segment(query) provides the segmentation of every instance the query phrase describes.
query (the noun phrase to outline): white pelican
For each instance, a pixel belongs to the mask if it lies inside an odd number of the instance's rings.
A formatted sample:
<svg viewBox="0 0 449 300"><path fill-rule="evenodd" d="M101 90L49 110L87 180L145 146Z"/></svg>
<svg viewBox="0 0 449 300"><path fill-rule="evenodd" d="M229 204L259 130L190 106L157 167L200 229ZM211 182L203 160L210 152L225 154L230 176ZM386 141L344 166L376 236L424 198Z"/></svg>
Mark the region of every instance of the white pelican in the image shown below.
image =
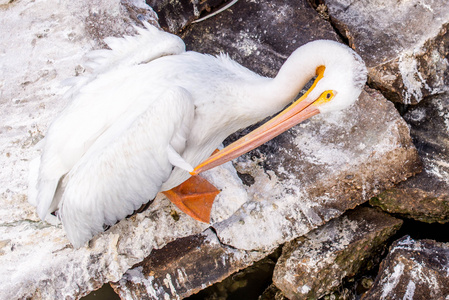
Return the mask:
<svg viewBox="0 0 449 300"><path fill-rule="evenodd" d="M308 43L294 51L281 68L275 78L263 77L234 62L227 55L213 56L185 51L185 45L177 36L161 31L146 23L146 29L136 28L138 36L122 38L107 38L106 42L112 50L95 51L90 56L95 67L90 76L75 80L74 86L67 94L72 99L67 108L53 121L46 135L35 184L31 182L30 202L36 205L39 216L44 220L51 212L58 211L68 238L75 247L79 247L103 230L103 225L111 225L124 218L163 191L184 211L197 219L208 222L212 201L199 198L200 205L193 204L198 198L184 200L170 190L187 180L190 176L237 156L261 144L313 115L344 109L356 101L366 81L367 71L362 59L351 49L337 42L320 40ZM228 135L278 112L294 99L306 83L316 76L315 82L308 92L296 101L286 110L254 132L219 152L196 169L192 168L210 156ZM196 183L186 186L196 188ZM200 176L192 176L197 180L201 180ZM203 188L202 182L197 188Z"/></svg>

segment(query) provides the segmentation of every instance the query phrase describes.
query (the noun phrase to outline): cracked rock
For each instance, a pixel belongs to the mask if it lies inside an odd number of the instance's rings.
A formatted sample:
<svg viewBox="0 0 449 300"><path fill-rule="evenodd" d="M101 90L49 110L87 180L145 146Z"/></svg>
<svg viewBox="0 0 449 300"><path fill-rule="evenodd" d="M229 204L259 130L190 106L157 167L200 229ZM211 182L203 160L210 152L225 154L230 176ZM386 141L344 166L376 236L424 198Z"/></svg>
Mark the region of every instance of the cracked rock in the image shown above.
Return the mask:
<svg viewBox="0 0 449 300"><path fill-rule="evenodd" d="M189 27L183 34L187 49L203 53L217 54L221 52L228 53L236 61L262 75L274 77L287 57L300 46L312 40L323 39L338 40L338 36L328 22L321 19L306 0L299 0L276 1L263 0L261 1L239 1L229 9L207 20Z"/></svg>
<svg viewBox="0 0 449 300"><path fill-rule="evenodd" d="M385 191L370 200L370 204L377 206L388 212L398 214L424 222L431 223L445 223L449 221L449 164L449 133L447 129L449 122L449 94L442 94L428 99L411 108L405 113L404 118L411 126L411 135L423 162L423 172L415 176L393 188Z"/></svg>
<svg viewBox="0 0 449 300"><path fill-rule="evenodd" d="M229 218L213 225L220 239L224 243L240 249L269 251L282 244L304 234L366 201L384 189L388 188L420 171L420 161L409 135L409 129L397 112L391 102L386 101L380 93L367 89L353 107L343 112L319 116L298 126L238 159L234 165L239 174L246 174L254 179L254 183L247 188L250 199Z"/></svg>
<svg viewBox="0 0 449 300"><path fill-rule="evenodd" d="M409 130L391 103L386 102L380 93L367 89L351 109L329 115L318 116L307 122L296 127L237 160L234 164L240 177L248 186L249 200L234 214L228 219L213 225L221 241L238 249L270 251L280 244L302 235L374 196L383 190L421 171L420 162L409 135ZM190 50L214 54L227 51L240 63L264 75L274 76L286 57L300 45L317 38L338 39L334 29L314 11L306 1L288 1L281 3L267 1L255 2L240 1L228 10L212 18L188 28L183 37ZM294 18L296 24L292 29L291 22Z"/></svg>
<svg viewBox="0 0 449 300"><path fill-rule="evenodd" d="M162 28L165 30L176 34L193 21L199 18L204 13L209 13L214 9L218 9L222 6L230 2L230 0L204 0L200 1L184 0L169 1L149 0L145 2L155 10L159 17L159 22Z"/></svg>
<svg viewBox="0 0 449 300"><path fill-rule="evenodd" d="M153 251L143 262L138 264L124 274L121 280L112 286L122 299L175 299L184 298L195 293L216 282L223 280L231 274L250 265L268 254L261 252L249 252L231 248L221 244L210 228L203 233L179 239L158 250Z"/></svg>
<svg viewBox="0 0 449 300"><path fill-rule="evenodd" d="M361 298L364 300L405 299L446 299L449 294L449 288L448 284L449 280L449 245L446 243L439 243L432 240L414 240L407 236L395 242L390 248L390 252L381 264L379 273L372 288Z"/></svg>
<svg viewBox="0 0 449 300"><path fill-rule="evenodd" d="M402 226L402 221L371 208L362 207L346 213L342 216L311 232L306 235L286 244L283 248L282 254L276 265L273 277L274 284L290 299L315 299L320 298L338 288L342 283L343 279L355 276L361 269L372 267L371 263L375 257L380 255L385 245L386 240L394 234Z"/></svg>
<svg viewBox="0 0 449 300"><path fill-rule="evenodd" d="M52 0L44 2L25 0L8 2L6 10L0 10L2 27L7 35L4 54L0 56L3 78L1 106L5 123L0 137L2 170L1 177L9 186L2 188L0 211L1 217L0 295L7 298L64 299L78 298L110 281L118 281L129 268L143 261L152 251L178 239L199 234L210 226L196 222L178 211L164 197L158 197L145 212L121 221L80 249L71 249L60 224L39 222L25 195L28 161L38 153L34 141L66 103L60 99L65 90L59 86L59 81L83 72L81 57L88 51L99 47L99 39L107 35L132 34L134 22L145 10L125 8L127 2L98 0L65 3ZM244 187L231 164L210 171L211 181L222 191L213 207L212 224L224 246L247 258L227 264L229 268L250 264L260 252L268 253L279 245L302 235L353 208L383 190L419 171L418 157L410 139L408 128L392 105L378 93L368 88L351 109L331 115L322 115L296 127L257 150L239 159L235 165L239 173L244 175L249 186ZM263 74L273 75L285 59L295 48L308 41L320 38L339 39L329 24L318 16L306 3L291 0L282 5L266 1L259 3L241 1L215 18L193 26L186 34L190 47L214 49L205 53L228 51L247 66ZM233 25L239 29L237 39L229 38L220 44L217 40L194 35L194 28L209 37L232 32ZM173 280L159 283L170 291ZM242 4L259 10L242 12ZM273 14L264 21L260 10ZM266 41L270 42L259 44L252 41ZM152 276L139 279L149 281ZM233 46L227 50L225 44Z"/></svg>
<svg viewBox="0 0 449 300"><path fill-rule="evenodd" d="M449 7L445 1L428 1L414 0L406 1L386 0L363 1L325 0L331 21L348 40L350 45L360 54L365 61L369 70L369 84L382 92L391 101L415 104L427 96L441 93L449 90L449 32Z"/></svg>

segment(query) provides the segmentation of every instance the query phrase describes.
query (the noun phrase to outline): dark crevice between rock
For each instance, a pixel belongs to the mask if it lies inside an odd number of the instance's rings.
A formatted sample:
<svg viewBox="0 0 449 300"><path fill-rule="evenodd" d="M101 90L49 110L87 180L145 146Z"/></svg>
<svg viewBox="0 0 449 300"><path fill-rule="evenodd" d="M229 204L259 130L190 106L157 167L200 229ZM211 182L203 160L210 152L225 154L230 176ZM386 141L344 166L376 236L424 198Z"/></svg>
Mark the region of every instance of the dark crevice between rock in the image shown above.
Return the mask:
<svg viewBox="0 0 449 300"><path fill-rule="evenodd" d="M213 226L210 226L210 227L203 231L203 233L207 231L208 230L212 231L212 232L216 237L218 241L221 246L221 247L231 249L229 250L234 250L238 251L241 250L237 248L222 242L222 241L216 230ZM252 252L256 253L259 251L253 251ZM247 251L250 252L252 251Z"/></svg>
<svg viewBox="0 0 449 300"><path fill-rule="evenodd" d="M223 280L185 299L193 300L208 299L216 299L239 300L243 299L248 300L255 300L260 299L261 295L272 285L272 278L275 265L282 252L282 246L280 246L267 256L248 267L232 274Z"/></svg>
<svg viewBox="0 0 449 300"><path fill-rule="evenodd" d="M397 232L376 248L373 252L374 254L367 260L363 263L359 271L353 276L348 276L342 279L340 286L337 289L322 297L318 300L339 299L360 299L372 286L380 270L380 264L387 256L391 245L400 238L409 233L409 229L404 229L404 225L402 225ZM366 202L358 206L358 208L364 207L373 208L368 202ZM374 208L379 211L383 212L380 208ZM402 218L392 215L395 217L402 220Z"/></svg>
<svg viewBox="0 0 449 300"><path fill-rule="evenodd" d="M307 0L311 7L317 11L321 18L329 22L329 23L332 27L343 43L353 48L353 44L350 39L345 32L349 32L346 30L344 30L343 25L338 23L335 19L331 17L328 13L327 7L324 0Z"/></svg>
<svg viewBox="0 0 449 300"><path fill-rule="evenodd" d="M428 223L422 222L404 217L398 214L389 213L393 216L404 221L403 225L397 233L393 237L393 241L403 237L403 236L407 235L416 240L429 239L435 240L436 242L449 243L449 235L446 233L449 232L449 223L444 224L436 223ZM391 246L392 243L388 243L388 247Z"/></svg>

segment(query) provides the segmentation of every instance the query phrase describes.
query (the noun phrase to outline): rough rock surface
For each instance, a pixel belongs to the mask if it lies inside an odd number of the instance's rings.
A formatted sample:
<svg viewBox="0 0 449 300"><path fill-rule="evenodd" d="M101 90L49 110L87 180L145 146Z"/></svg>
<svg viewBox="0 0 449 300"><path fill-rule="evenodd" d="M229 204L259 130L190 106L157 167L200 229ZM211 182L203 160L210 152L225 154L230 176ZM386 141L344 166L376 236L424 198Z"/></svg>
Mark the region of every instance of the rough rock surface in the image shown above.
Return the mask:
<svg viewBox="0 0 449 300"><path fill-rule="evenodd" d="M363 207L346 213L342 216L287 244L283 248L283 252L276 265L273 277L274 284L290 299L312 299L320 298L336 289L342 284L342 280L355 275L382 251L385 241L397 231L403 222L375 209Z"/></svg>
<svg viewBox="0 0 449 300"><path fill-rule="evenodd" d="M269 251L278 245L302 235L364 202L381 191L420 171L419 158L409 136L409 129L396 111L391 103L386 101L380 93L367 89L351 109L329 115L322 115L296 127L237 160L234 165L246 184L251 200L247 202L228 219L213 225L220 239L224 243L240 249Z"/></svg>
<svg viewBox="0 0 449 300"><path fill-rule="evenodd" d="M359 1L335 0L325 0L331 20L343 35L347 37L349 43L363 58L369 68L369 81L370 85L382 91L388 100L407 103L417 103L427 96L441 93L449 90L449 32L449 7L446 1L431 1L413 0L405 1L387 0Z"/></svg>
<svg viewBox="0 0 449 300"><path fill-rule="evenodd" d="M395 242L391 247L388 255L381 264L379 275L377 277L372 288L361 298L364 300L373 299L377 300L390 299L448 299L449 291L449 244L445 243L439 243L432 240L414 240L407 236Z"/></svg>
<svg viewBox="0 0 449 300"><path fill-rule="evenodd" d="M159 17L159 23L164 30L174 33L177 33L193 21L199 18L202 14L209 13L213 10L218 9L232 1L220 0L209 0L195 1L187 0L171 1L147 0L146 3L153 8Z"/></svg>
<svg viewBox="0 0 449 300"><path fill-rule="evenodd" d="M323 39L338 40L338 36L328 22L322 20L306 0L299 0L276 1L263 0L259 1L239 1L229 9L207 20L189 27L182 35L188 50L211 54L228 53L236 61L256 72L266 76L274 77L284 61L290 54L300 46L312 40ZM294 19L294 26L291 25Z"/></svg>
<svg viewBox="0 0 449 300"><path fill-rule="evenodd" d="M145 13L151 14L150 8L141 1L85 1L70 3L49 0L45 1L15 1L0 5L0 21L3 37L0 41L0 84L1 88L0 99L1 116L0 155L1 170L0 175L0 248L0 299L68 299L77 298L99 287L106 282L119 280L125 271L148 255L155 248L160 248L179 237L187 236L201 232L208 226L194 221L175 209L164 197L156 199L149 210L117 224L86 246L76 250L71 247L59 223L50 224L39 220L33 207L28 204L26 197L29 160L37 156L39 151L36 145L43 136L49 123L66 104L62 95L67 89L59 84L64 79L84 72L81 57L93 48L101 47L101 41L96 39L108 35L133 34L133 17L137 11L141 18L145 18ZM222 191L213 208L212 219L218 221L232 214L246 199L246 193L232 166L222 167L208 174L221 174L210 179ZM226 206L219 205L225 198Z"/></svg>
<svg viewBox="0 0 449 300"><path fill-rule="evenodd" d="M411 108L404 114L404 118L411 127L411 135L414 143L423 162L423 172L371 199L369 203L391 213L396 213L424 222L432 223L434 222L445 223L449 221L449 127L449 94L443 94L430 98Z"/></svg>
<svg viewBox="0 0 449 300"><path fill-rule="evenodd" d="M248 179L248 191L253 200L248 202L229 219L214 225L221 241L234 247L248 250L257 249L268 251L280 244L301 235L363 202L394 183L404 180L420 170L416 151L410 142L408 129L392 105L387 103L379 93L369 90L352 109L329 116L320 116L295 128L243 157L235 165L242 179ZM251 2L240 1L230 9L213 18L190 27L183 36L189 49L207 53L230 52L236 60L262 74L274 76L285 58L300 45L314 39L322 38L337 39L334 29L314 11L306 1L286 1L281 4L269 1ZM297 26L292 28L290 19L295 19ZM383 141L388 141L389 146L382 145Z"/></svg>
<svg viewBox="0 0 449 300"><path fill-rule="evenodd" d="M59 224L40 222L26 199L28 161L39 153L35 145L42 137L49 123L66 103L61 96L66 89L58 85L62 79L84 73L81 57L90 50L101 47L100 37L132 34L134 21L152 13L142 1L85 1L70 3L51 0L41 1L19 1L1 2L0 24L7 38L1 40L1 93L0 106L2 113L0 160L2 169L0 176L1 186L0 265L0 295L8 299L31 297L35 298L68 299L79 297L109 281L118 281L126 270L140 262L154 249L158 249L179 238L200 233L207 229L207 225L197 223L180 213L163 197L156 199L149 210L119 223L94 239L88 246L75 250L70 247ZM249 187L243 187L231 164L209 172L212 182L222 191L214 206L212 220L220 241L239 250L267 252L281 244L307 232L360 203L387 187L418 172L416 152L410 141L408 129L394 109L379 93L367 90L356 105L348 111L328 116L320 116L294 129L258 150L240 159L236 165ZM260 72L272 75L285 57L293 50L268 46L259 51L253 37L242 32L243 42L233 47L241 47L257 67L265 64L253 58L271 53L277 65ZM327 28L323 33L309 32L306 39L337 37ZM286 5L284 10L274 10L278 15L272 22L283 21L293 12ZM218 23L219 28L239 24L231 18L227 23ZM307 29L310 24L318 25L318 19L311 18L303 28ZM267 26L257 38L263 41L265 29L274 36ZM295 35L288 40L298 47L304 40L293 43ZM306 13L311 8L301 5L301 13ZM283 39L287 37L289 26L284 29ZM265 2L271 9L273 4ZM255 25L247 23L249 29Z"/></svg>
<svg viewBox="0 0 449 300"><path fill-rule="evenodd" d="M212 299L216 300L239 299L258 299L261 294L263 294L267 287L272 281L272 276L276 259L280 256L280 251L275 251L275 252L266 257L261 260L256 262L250 266L231 275L222 281L211 286L186 299L193 300Z"/></svg>
<svg viewBox="0 0 449 300"><path fill-rule="evenodd" d="M215 234L209 229L203 233L179 239L167 245L162 249L154 251L145 260L126 272L121 280L113 286L122 299L171 299L184 298L198 292L211 284L222 280L237 271L248 266L268 254L260 252L249 252L236 249L220 244Z"/></svg>
<svg viewBox="0 0 449 300"><path fill-rule="evenodd" d="M240 158L235 165L238 171L246 177L248 199L230 218L212 224L221 243L237 250L268 252L274 250L277 246L304 234L363 202L382 189L404 179L416 171L417 156L408 134L408 129L391 104L384 99L381 94L368 90L362 96L354 107L344 112L330 116L321 116L293 129L252 153ZM129 276L120 285L120 295L138 295L142 289L159 290L161 278L156 280L152 272L137 268L128 272ZM223 274L229 274L227 268L235 270L232 264L227 263L214 271L219 274L209 274L210 278L223 278ZM236 260L232 262L238 266L249 265L248 257L244 256L242 261ZM197 273L192 273L188 279L182 279L188 282L195 282ZM362 113L368 110L378 118L373 118ZM184 285L173 285L178 289L184 294ZM178 275L176 268L165 272ZM227 253L221 256L226 261ZM207 283L214 283L209 278Z"/></svg>
<svg viewBox="0 0 449 300"><path fill-rule="evenodd" d="M284 295L274 284L271 284L264 292L259 298L258 300L289 300Z"/></svg>

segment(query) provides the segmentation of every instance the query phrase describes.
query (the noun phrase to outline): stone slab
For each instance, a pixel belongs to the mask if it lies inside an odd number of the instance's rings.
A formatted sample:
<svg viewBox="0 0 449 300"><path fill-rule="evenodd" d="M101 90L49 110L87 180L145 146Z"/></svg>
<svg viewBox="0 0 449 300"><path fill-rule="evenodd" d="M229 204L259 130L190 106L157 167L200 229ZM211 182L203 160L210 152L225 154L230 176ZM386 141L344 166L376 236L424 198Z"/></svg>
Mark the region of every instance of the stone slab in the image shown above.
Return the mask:
<svg viewBox="0 0 449 300"><path fill-rule="evenodd" d="M212 54L227 53L235 60L241 64L262 75L274 77L282 64L289 55L300 46L312 40L322 39L339 40L337 35L330 24L322 19L310 5L307 0L296 0L276 1L263 0L259 1L239 1L229 9L211 18L187 28L182 34L188 50Z"/></svg>
<svg viewBox="0 0 449 300"><path fill-rule="evenodd" d="M256 252L249 252L236 249L221 244L214 233L210 229L200 234L178 239L158 250L153 251L145 260L126 272L120 281L112 285L116 292L120 295L121 299L181 299L189 296L216 282L221 281L233 273L250 265L256 260L263 258L268 253Z"/></svg>
<svg viewBox="0 0 449 300"><path fill-rule="evenodd" d="M448 299L449 292L449 288L448 284L449 280L449 245L446 243L439 243L432 240L414 240L407 236L398 240L390 247L390 251L388 255L381 264L379 273L372 288L363 295L362 300L375 299Z"/></svg>
<svg viewBox="0 0 449 300"><path fill-rule="evenodd" d="M283 248L282 254L276 265L273 276L273 282L283 293L288 299L318 299L330 293L339 287L344 279L353 277L361 270L368 267L369 262L381 254L386 242L402 225L402 221L374 209L363 207L346 213L342 216L310 232L306 235L286 244Z"/></svg>
<svg viewBox="0 0 449 300"><path fill-rule="evenodd" d="M449 219L449 133L448 129L449 119L449 94L446 93L428 98L417 105L409 108L403 117L410 126L412 139L417 148L423 163L423 172L389 190L385 191L376 197L370 200L370 204L380 207L387 212L400 214L406 217L429 223L447 223Z"/></svg>
<svg viewBox="0 0 449 300"><path fill-rule="evenodd" d="M404 121L399 115L391 102L386 101L380 93L367 88L353 107L344 111L315 117L309 121L296 127L238 159L234 165L246 184L251 200L247 202L228 219L213 225L220 239L224 243L240 249L269 251L277 246L304 234L366 201L382 191L419 172L421 167L419 158L409 135L409 129Z"/></svg>
<svg viewBox="0 0 449 300"><path fill-rule="evenodd" d="M369 82L371 86L382 91L387 98L392 101L407 103L417 103L427 96L438 94L449 89L449 36L448 32L449 16L449 7L444 0L429 1L413 0L405 1L387 0L359 1L335 0L324 0L331 21L354 49L360 54L367 64L369 71Z"/></svg>

